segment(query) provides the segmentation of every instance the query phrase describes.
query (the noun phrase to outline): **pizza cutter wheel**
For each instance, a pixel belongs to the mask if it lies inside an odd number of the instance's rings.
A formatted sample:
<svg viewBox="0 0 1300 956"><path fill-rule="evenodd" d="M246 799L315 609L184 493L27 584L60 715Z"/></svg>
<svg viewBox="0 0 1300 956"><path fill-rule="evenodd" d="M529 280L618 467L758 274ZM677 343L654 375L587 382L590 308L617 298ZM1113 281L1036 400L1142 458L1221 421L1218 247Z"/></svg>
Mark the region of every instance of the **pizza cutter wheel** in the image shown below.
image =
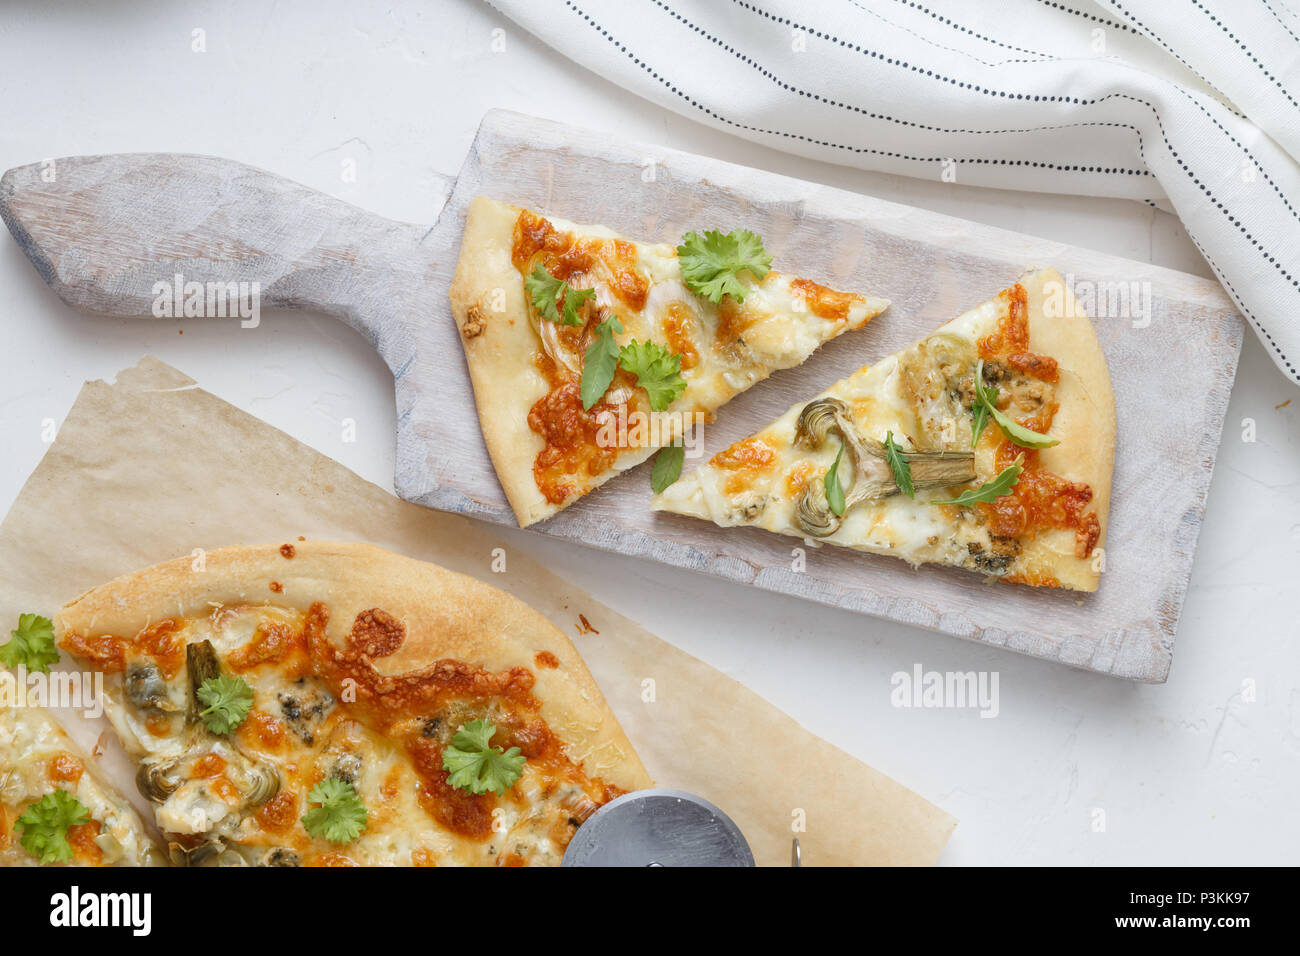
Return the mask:
<svg viewBox="0 0 1300 956"><path fill-rule="evenodd" d="M562 866L691 867L753 867L754 859L746 840L736 824L716 806L700 797L679 790L656 788L628 793L603 806L582 825L570 841L562 862Z"/></svg>

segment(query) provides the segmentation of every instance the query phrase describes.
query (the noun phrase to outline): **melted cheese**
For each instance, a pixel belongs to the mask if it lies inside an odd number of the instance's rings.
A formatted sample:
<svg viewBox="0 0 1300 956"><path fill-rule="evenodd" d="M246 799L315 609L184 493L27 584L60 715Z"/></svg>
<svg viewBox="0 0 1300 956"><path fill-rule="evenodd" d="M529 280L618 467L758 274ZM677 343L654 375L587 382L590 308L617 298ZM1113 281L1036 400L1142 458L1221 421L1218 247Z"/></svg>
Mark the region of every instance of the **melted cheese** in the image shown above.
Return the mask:
<svg viewBox="0 0 1300 956"><path fill-rule="evenodd" d="M836 383L816 398L830 397L843 401L860 436L883 441L889 431L902 443L904 436L913 436L920 447L970 448L971 414L952 394L962 376L973 380L978 338L993 328L1004 310L997 298L955 318L926 339ZM796 423L807 401L797 404L753 438L775 449L776 457L771 467L739 477L717 464L721 455L683 478L654 499L654 508L699 517L723 526L752 525L777 533L808 537L796 520L796 502L806 482L822 482L841 445L834 435L814 450L796 444ZM979 555L988 555L994 547L986 530L964 509L929 505L929 499L952 497L948 493L919 491L915 500L900 494L882 499L863 501L848 509L835 533L811 541L823 541L867 552L892 555L915 565L930 562L980 569ZM992 427L981 441L976 456L977 483L994 478Z"/></svg>
<svg viewBox="0 0 1300 956"><path fill-rule="evenodd" d="M162 681L158 659L124 638L124 671L108 677L108 716L131 755L142 763L145 795L154 802L156 822L167 838L172 862L289 865L488 865L504 863L558 864L574 828L599 805L574 779L584 779L562 760L529 760L514 787L496 802L487 836L444 825L433 811L442 812L407 748L370 727L362 715L346 705L308 659L305 612L266 606L214 606L209 617L175 622L174 638L187 644L210 641L224 672L242 677L253 690L252 711L233 734L217 736L191 717L189 678L184 667ZM342 846L309 835L299 820L308 810L307 794L316 783L331 777L350 781L370 814L360 837ZM503 727L514 717L509 700L459 698L412 719L437 756L463 723L484 717ZM267 775L279 782L268 800Z"/></svg>
<svg viewBox="0 0 1300 956"><path fill-rule="evenodd" d="M720 306L692 293L684 284L675 247L667 244L639 244L624 240L605 227L578 225L559 218L548 220L551 227L577 244L585 240L616 240L636 250L631 268L647 288L642 306L631 304L604 260L596 256L589 269L566 277L574 288L594 288L598 310L618 316L625 330L614 338L620 346L631 340L655 342L688 359L683 361L681 374L687 385L682 395L662 412L652 412L639 389L630 394L615 382L604 400L655 421L642 432L633 432L607 464L603 461L594 467L586 460L564 479L565 498L559 500L540 485L554 505L565 502L596 487L609 473L625 470L645 460L656 448L673 443L693 424L694 414L710 415L727 401L777 370L793 367L807 359L820 345L846 331L860 328L889 305L886 300L842 293L772 270L759 282L747 277L748 291L741 304L726 296ZM579 355L565 355L563 363L576 373L581 363ZM545 261L546 252L530 256L525 272Z"/></svg>

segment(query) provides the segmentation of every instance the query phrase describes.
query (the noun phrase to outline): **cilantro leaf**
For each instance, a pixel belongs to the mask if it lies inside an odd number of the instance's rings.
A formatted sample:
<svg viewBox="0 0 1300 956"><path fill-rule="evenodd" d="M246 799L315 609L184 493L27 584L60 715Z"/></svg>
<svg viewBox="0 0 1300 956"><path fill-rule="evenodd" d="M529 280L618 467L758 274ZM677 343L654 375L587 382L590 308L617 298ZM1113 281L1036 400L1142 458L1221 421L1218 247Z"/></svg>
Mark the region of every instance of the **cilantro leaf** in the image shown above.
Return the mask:
<svg viewBox="0 0 1300 956"><path fill-rule="evenodd" d="M612 335L624 332L622 324L616 316L611 316L596 327L596 336L585 352L580 390L580 394L584 409L588 410L599 401L611 383L618 364L619 348Z"/></svg>
<svg viewBox="0 0 1300 956"><path fill-rule="evenodd" d="M0 648L0 662L11 669L22 664L28 671L50 673L50 666L59 660L59 652L55 646L52 620L32 613L20 614L18 629L11 631L12 639Z"/></svg>
<svg viewBox="0 0 1300 956"><path fill-rule="evenodd" d="M307 795L308 803L316 803L320 806L311 807L300 820L311 837L324 838L335 843L344 844L356 839L366 828L368 821L368 812L358 795L352 783L336 778L329 778L317 783Z"/></svg>
<svg viewBox="0 0 1300 956"><path fill-rule="evenodd" d="M16 821L15 830L21 829L20 843L25 850L43 865L70 861L73 856L73 850L67 839L68 827L85 824L90 820L90 812L75 796L66 790L56 789L28 806L26 810Z"/></svg>
<svg viewBox="0 0 1300 956"><path fill-rule="evenodd" d="M679 442L672 445L661 448L656 456L651 475L652 491L657 495L677 481L680 476L684 461L684 446Z"/></svg>
<svg viewBox="0 0 1300 956"><path fill-rule="evenodd" d="M896 482L901 492L914 499L915 495L909 460L904 456L903 449L892 439L892 431L888 431L884 442L886 461L890 466Z"/></svg>
<svg viewBox="0 0 1300 956"><path fill-rule="evenodd" d="M208 728L213 734L227 734L237 728L246 718L253 702L253 690L242 678L219 675L205 679L198 689L197 696L200 702L207 706L200 714Z"/></svg>
<svg viewBox="0 0 1300 956"><path fill-rule="evenodd" d="M575 289L566 281L554 277L539 263L531 275L524 279L525 289L538 313L547 320L566 325L579 326L584 324L578 313L578 308L583 302L595 298L595 289ZM557 309L557 301L563 302Z"/></svg>
<svg viewBox="0 0 1300 956"><path fill-rule="evenodd" d="M685 391L687 384L680 374L681 357L656 343L648 341L643 343L633 340L619 350L619 364L630 373L636 376L638 385L646 390L653 411L663 411Z"/></svg>
<svg viewBox="0 0 1300 956"><path fill-rule="evenodd" d="M842 517L846 509L845 495L839 475L840 462L844 452L845 444L842 442L839 450L830 468L825 475L824 482L825 493L829 507L835 515Z"/></svg>
<svg viewBox="0 0 1300 956"><path fill-rule="evenodd" d="M721 302L724 295L730 295L738 302L742 302L749 289L740 280L740 273L747 271L755 278L761 280L770 271L771 257L764 250L761 238L749 230L735 230L725 235L714 229L703 233L687 232L677 250L684 282L691 291L717 304Z"/></svg>
<svg viewBox="0 0 1300 956"><path fill-rule="evenodd" d="M491 790L500 795L512 787L522 773L526 760L517 746L504 751L499 747L490 747L490 739L496 731L495 725L485 719L465 723L453 737L452 743L443 750L443 769L449 772L448 784L478 795Z"/></svg>
<svg viewBox="0 0 1300 956"><path fill-rule="evenodd" d="M982 405L988 414L999 426L1008 439L1018 446L1034 449L1042 449L1052 447L1059 444L1059 440L1033 431L1021 425L999 410L995 404L998 392L997 388L986 388L983 384L982 370L984 361L980 360L977 366L976 377L977 406ZM979 424L981 432L987 419ZM978 440L978 431L974 437Z"/></svg>
<svg viewBox="0 0 1300 956"><path fill-rule="evenodd" d="M1023 458L1018 458L1016 462L1006 468L990 481L983 484L980 488L968 490L954 499L930 501L931 505L956 505L965 506L980 502L990 503L1000 497L1007 495L1018 482L1022 469L1021 462Z"/></svg>

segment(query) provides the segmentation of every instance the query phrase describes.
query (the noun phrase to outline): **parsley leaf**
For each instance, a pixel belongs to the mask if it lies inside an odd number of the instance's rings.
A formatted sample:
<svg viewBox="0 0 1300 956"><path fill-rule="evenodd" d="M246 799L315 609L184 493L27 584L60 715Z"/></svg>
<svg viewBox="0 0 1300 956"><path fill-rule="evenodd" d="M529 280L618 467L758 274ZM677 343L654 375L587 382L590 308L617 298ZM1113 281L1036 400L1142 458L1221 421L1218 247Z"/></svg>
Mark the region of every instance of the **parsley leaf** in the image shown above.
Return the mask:
<svg viewBox="0 0 1300 956"><path fill-rule="evenodd" d="M596 326L596 337L589 346L584 357L580 394L584 409L588 410L599 401L611 383L618 364L619 348L612 335L624 332L623 325L615 315Z"/></svg>
<svg viewBox="0 0 1300 956"><path fill-rule="evenodd" d="M980 502L990 503L1000 497L1007 495L1018 482L1022 469L1021 462L1023 458L1018 458L1016 462L1006 468L990 481L983 484L980 488L968 490L954 499L929 502L933 505L956 505L965 506Z"/></svg>
<svg viewBox="0 0 1300 956"><path fill-rule="evenodd" d="M227 734L237 728L246 718L253 702L253 689L240 678L220 674L203 681L197 691L198 701L207 706L200 714L208 728L213 734Z"/></svg>
<svg viewBox="0 0 1300 956"><path fill-rule="evenodd" d="M90 819L89 811L75 796L66 790L56 789L28 806L26 810L16 821L15 830L22 829L20 840L22 847L43 865L70 861L73 856L73 850L67 839L68 827L87 823Z"/></svg>
<svg viewBox="0 0 1300 956"><path fill-rule="evenodd" d="M512 787L522 773L526 760L517 746L503 752L502 748L489 746L491 738L496 731L495 725L484 719L463 724L443 752L443 769L449 772L448 784L478 795L491 790L500 795Z"/></svg>
<svg viewBox="0 0 1300 956"><path fill-rule="evenodd" d="M724 295L730 295L738 302L742 301L749 290L739 277L742 272L747 271L760 281L770 271L771 257L764 251L761 238L749 230L735 230L725 235L715 230L709 230L702 235L692 231L683 236L682 243L677 249L684 282L691 291L717 304L721 302Z"/></svg>
<svg viewBox="0 0 1300 956"><path fill-rule="evenodd" d="M677 481L680 476L684 461L684 447L680 442L660 449L656 456L651 475L652 491L657 495Z"/></svg>
<svg viewBox="0 0 1300 956"><path fill-rule="evenodd" d="M839 475L840 462L844 452L845 444L842 442L839 450L830 468L825 475L824 482L825 493L829 507L835 515L842 517L846 509L845 495Z"/></svg>
<svg viewBox="0 0 1300 956"><path fill-rule="evenodd" d="M663 411L685 391L687 384L680 374L681 357L656 343L648 341L643 343L632 340L619 350L619 364L630 373L636 376L638 385L645 389L648 395L651 407L655 411Z"/></svg>
<svg viewBox="0 0 1300 956"><path fill-rule="evenodd" d="M595 297L595 289L575 289L566 281L553 277L540 263L524 281L525 289L538 313L547 320L566 325L579 326L584 324L578 313L579 306L584 302ZM557 300L562 300L562 305L557 309Z"/></svg>
<svg viewBox="0 0 1300 956"><path fill-rule="evenodd" d="M914 499L915 493L909 461L904 456L903 449L892 439L892 431L888 431L884 443L886 460L893 472L895 481L901 492Z"/></svg>
<svg viewBox="0 0 1300 956"><path fill-rule="evenodd" d="M352 783L336 778L329 778L317 783L307 795L308 802L321 804L309 809L301 819L303 826L311 837L322 837L334 843L344 844L356 839L366 828L368 821L368 812L358 795Z"/></svg>
<svg viewBox="0 0 1300 956"><path fill-rule="evenodd" d="M50 666L59 660L59 652L55 646L52 620L29 612L20 615L18 628L11 631L12 639L0 648L0 662L10 668L15 668L21 664L29 671L50 673Z"/></svg>
<svg viewBox="0 0 1300 956"><path fill-rule="evenodd" d="M1033 449L1042 449L1052 447L1059 444L1059 440L1033 431L1019 424L998 409L995 404L998 392L997 388L988 388L983 385L982 369L983 360L977 364L976 378L977 406L981 405L999 426L1008 439L1018 446ZM977 422L981 432L987 419L980 421L977 416ZM974 439L978 439L980 433L974 432Z"/></svg>

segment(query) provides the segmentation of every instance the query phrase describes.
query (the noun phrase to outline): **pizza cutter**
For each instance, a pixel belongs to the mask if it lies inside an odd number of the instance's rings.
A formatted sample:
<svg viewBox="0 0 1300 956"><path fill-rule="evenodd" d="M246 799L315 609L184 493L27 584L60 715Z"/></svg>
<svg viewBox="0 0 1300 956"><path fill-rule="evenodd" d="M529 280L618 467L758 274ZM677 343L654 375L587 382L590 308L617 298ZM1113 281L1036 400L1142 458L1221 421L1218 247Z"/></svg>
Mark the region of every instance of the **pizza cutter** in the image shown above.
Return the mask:
<svg viewBox="0 0 1300 956"><path fill-rule="evenodd" d="M627 793L603 806L582 825L570 841L562 862L563 867L751 867L756 864L747 842L737 825L718 807L700 797L680 790L655 788Z"/></svg>

